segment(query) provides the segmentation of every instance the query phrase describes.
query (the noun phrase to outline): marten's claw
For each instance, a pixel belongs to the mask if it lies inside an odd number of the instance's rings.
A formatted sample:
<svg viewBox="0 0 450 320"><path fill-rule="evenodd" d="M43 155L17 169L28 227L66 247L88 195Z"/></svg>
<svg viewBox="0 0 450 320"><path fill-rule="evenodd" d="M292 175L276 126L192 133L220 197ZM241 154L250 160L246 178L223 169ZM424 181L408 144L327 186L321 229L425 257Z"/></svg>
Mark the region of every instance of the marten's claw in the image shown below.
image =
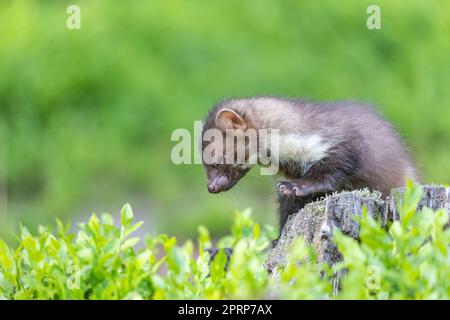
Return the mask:
<svg viewBox="0 0 450 320"><path fill-rule="evenodd" d="M293 182L283 181L284 182L279 182L277 185L278 191L280 195L287 196L303 197L307 195L308 195L308 193L305 185Z"/></svg>
<svg viewBox="0 0 450 320"><path fill-rule="evenodd" d="M296 186L293 189L293 194L294 192L295 196L301 197L306 195L306 193L305 193L303 188Z"/></svg>
<svg viewBox="0 0 450 320"><path fill-rule="evenodd" d="M283 182L279 182L278 184L277 182L277 189L279 194L282 195L287 195L286 192L287 192L287 188Z"/></svg>
<svg viewBox="0 0 450 320"><path fill-rule="evenodd" d="M284 182L280 182L277 184L278 192L280 195L289 196L295 195L294 188L292 184L288 182L282 181Z"/></svg>

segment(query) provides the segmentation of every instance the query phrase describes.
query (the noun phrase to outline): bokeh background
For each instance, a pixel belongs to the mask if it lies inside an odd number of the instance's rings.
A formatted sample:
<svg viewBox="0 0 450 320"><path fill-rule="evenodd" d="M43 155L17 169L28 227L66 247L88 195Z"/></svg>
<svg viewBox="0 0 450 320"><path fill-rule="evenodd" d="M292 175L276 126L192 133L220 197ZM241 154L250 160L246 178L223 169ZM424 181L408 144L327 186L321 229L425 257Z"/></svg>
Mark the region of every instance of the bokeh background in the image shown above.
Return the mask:
<svg viewBox="0 0 450 320"><path fill-rule="evenodd" d="M387 119L393 122L407 141L420 167L425 182L448 183L450 178L450 2L446 0L373 1L357 0L352 1L236 0L217 1L183 0L122 1L0 0L0 237L12 242L20 221L35 230L38 224L50 224L58 217L63 220L82 221L92 212L117 214L123 204L129 201L150 232L163 232L185 237L196 234L197 224L204 224L217 236L227 231L235 210L252 207L256 218L263 223L276 223L274 178L258 176L257 170L227 194L209 195L201 165L177 166L170 161L171 133L176 128L192 129L194 120L201 120L212 104L225 97L263 95L300 97L318 100L359 99L376 104ZM366 26L368 4L378 4L381 8L382 30L368 30ZM71 3L81 6L81 30L68 30L66 9Z"/></svg>

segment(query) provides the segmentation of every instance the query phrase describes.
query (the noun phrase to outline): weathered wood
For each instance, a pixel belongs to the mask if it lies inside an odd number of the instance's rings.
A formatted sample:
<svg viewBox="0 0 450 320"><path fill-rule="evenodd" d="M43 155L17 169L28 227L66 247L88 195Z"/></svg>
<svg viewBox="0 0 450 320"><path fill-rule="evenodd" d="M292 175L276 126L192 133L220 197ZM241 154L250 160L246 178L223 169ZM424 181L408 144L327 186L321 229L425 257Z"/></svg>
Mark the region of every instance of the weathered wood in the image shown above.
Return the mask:
<svg viewBox="0 0 450 320"><path fill-rule="evenodd" d="M369 215L380 217L383 224L390 220L398 219L398 204L404 192L403 188L393 189L390 196L384 201L378 193L371 193L367 190L340 193L332 195L320 201L309 204L297 213L290 216L275 247L269 250L266 267L271 270L285 263L285 253L294 239L301 236L307 243L311 244L316 251L319 261L326 262L332 264L340 261L341 257L331 238L334 228L339 228L343 233L356 239L359 239L359 223L353 219L354 215L361 215L365 206ZM422 199L419 204L418 209L429 207L433 209L445 208L450 211L450 188L439 186L424 186Z"/></svg>
<svg viewBox="0 0 450 320"><path fill-rule="evenodd" d="M422 208L427 207L436 210L440 209L445 208L450 211L450 189L442 186L434 185L423 186L423 192L421 201L419 203L417 210L421 210ZM390 196L386 201L386 204L384 214L384 219L388 221L395 220L399 219L399 202L401 203L403 196L404 192L404 188L393 189Z"/></svg>

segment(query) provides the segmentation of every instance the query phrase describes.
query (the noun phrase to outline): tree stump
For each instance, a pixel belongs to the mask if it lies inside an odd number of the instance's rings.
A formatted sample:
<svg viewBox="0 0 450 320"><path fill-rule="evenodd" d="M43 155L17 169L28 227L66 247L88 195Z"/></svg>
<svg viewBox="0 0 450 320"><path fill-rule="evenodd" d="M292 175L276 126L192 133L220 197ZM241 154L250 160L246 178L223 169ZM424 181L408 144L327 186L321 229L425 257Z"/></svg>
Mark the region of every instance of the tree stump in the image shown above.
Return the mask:
<svg viewBox="0 0 450 320"><path fill-rule="evenodd" d="M401 201L405 188L392 189L391 195L384 201L379 193L365 190L338 193L327 197L320 201L308 204L300 211L291 215L286 224L276 245L269 250L266 265L267 270L273 270L280 265L284 265L286 252L293 240L298 237L303 237L307 243L313 246L318 256L318 261L333 264L341 260L341 256L332 240L333 229L338 228L345 234L355 239L359 239L359 223L353 219L355 215L361 216L363 207L367 207L367 213L380 219L384 225L389 221L398 219L398 201ZM423 187L423 194L417 210L428 207L434 210L445 208L450 211L450 188L432 185Z"/></svg>

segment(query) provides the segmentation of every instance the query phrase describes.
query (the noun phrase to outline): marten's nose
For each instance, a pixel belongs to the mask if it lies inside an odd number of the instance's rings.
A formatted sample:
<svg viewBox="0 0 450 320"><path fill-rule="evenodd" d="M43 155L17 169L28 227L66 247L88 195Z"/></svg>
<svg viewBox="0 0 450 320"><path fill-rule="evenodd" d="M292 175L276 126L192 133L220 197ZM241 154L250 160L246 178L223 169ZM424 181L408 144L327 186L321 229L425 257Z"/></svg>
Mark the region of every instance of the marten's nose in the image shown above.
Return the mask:
<svg viewBox="0 0 450 320"><path fill-rule="evenodd" d="M217 185L213 184L208 184L208 191L211 193L218 193L219 191Z"/></svg>
<svg viewBox="0 0 450 320"><path fill-rule="evenodd" d="M208 191L211 193L218 193L224 189L225 189L225 187L229 182L228 178L225 176L218 176L220 177L216 177L209 182L208 185Z"/></svg>

